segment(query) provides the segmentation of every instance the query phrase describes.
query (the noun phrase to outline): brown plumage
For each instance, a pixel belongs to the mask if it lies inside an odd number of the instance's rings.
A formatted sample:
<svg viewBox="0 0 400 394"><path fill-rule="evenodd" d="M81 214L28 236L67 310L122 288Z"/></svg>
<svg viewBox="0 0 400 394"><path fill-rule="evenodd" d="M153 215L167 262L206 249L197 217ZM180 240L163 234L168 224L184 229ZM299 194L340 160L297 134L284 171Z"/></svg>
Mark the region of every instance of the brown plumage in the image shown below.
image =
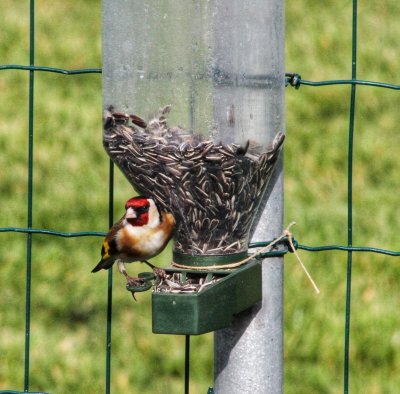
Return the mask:
<svg viewBox="0 0 400 394"><path fill-rule="evenodd" d="M101 260L91 272L96 272L102 269L109 269L117 261L119 271L127 278L128 285L136 285L141 283L141 279L128 276L124 263L139 261L144 262L154 269L159 274L163 271L146 261L160 253L165 247L172 236L175 221L172 214L164 211L161 211L152 198L140 196L129 199L125 205L126 212L122 218L111 227L104 241L101 252Z"/></svg>

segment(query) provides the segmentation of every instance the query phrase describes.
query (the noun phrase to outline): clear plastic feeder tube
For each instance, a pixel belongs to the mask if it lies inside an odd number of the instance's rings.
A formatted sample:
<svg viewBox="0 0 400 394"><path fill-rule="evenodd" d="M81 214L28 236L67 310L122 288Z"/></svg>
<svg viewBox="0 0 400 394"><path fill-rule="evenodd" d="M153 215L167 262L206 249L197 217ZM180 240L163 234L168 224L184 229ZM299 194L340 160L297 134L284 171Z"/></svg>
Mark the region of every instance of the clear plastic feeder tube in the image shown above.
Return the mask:
<svg viewBox="0 0 400 394"><path fill-rule="evenodd" d="M279 63L280 58L268 44L271 29L257 2L219 1L167 1L134 1L118 3L118 7L111 1L104 1L103 80L105 116L104 125L104 146L112 159L139 193L153 196L162 208L172 211L176 220L174 261L190 264L206 265L240 260L246 255L250 232L258 207L270 178L284 139L282 111L284 79Z"/></svg>

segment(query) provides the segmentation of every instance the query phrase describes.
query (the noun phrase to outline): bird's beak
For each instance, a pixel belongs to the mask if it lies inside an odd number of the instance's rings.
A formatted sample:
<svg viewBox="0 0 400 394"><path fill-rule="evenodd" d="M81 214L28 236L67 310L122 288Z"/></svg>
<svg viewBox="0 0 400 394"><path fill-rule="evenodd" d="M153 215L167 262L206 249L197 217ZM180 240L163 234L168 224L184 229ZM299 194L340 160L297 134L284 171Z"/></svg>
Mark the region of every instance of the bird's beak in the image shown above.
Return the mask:
<svg viewBox="0 0 400 394"><path fill-rule="evenodd" d="M137 216L135 210L133 208L129 207L126 212L126 219L133 219L137 218Z"/></svg>

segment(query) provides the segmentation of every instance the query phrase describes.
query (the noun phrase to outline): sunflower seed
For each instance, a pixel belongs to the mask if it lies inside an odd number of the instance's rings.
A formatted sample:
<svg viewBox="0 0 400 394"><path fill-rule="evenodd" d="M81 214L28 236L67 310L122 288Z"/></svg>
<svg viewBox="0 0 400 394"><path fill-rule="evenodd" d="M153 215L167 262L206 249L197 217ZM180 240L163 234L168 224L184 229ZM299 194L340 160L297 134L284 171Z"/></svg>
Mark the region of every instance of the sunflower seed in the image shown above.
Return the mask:
<svg viewBox="0 0 400 394"><path fill-rule="evenodd" d="M104 144L110 156L121 169L132 184L140 193L151 194L162 207L173 212L176 220L176 237L175 250L191 254L229 254L238 252L246 249L248 235L253 218L271 174L284 138L283 134L277 134L273 144L264 152L252 142L244 147L238 144L222 144L190 132L181 127L168 127L165 115L171 110L169 105L160 110L157 116L148 122L134 115L107 112L104 134ZM164 283L165 289L159 291L171 291L171 287Z"/></svg>

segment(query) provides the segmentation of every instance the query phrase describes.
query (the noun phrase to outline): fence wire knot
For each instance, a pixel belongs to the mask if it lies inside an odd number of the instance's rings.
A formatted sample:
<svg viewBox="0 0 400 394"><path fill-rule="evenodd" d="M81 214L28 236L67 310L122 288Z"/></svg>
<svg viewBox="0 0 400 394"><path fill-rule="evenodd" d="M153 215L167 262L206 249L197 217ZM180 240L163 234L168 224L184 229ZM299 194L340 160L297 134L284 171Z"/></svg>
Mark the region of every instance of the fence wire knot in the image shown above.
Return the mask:
<svg viewBox="0 0 400 394"><path fill-rule="evenodd" d="M297 73L285 73L285 86L287 87L289 84L296 89L296 90L300 88L301 82L301 75Z"/></svg>

